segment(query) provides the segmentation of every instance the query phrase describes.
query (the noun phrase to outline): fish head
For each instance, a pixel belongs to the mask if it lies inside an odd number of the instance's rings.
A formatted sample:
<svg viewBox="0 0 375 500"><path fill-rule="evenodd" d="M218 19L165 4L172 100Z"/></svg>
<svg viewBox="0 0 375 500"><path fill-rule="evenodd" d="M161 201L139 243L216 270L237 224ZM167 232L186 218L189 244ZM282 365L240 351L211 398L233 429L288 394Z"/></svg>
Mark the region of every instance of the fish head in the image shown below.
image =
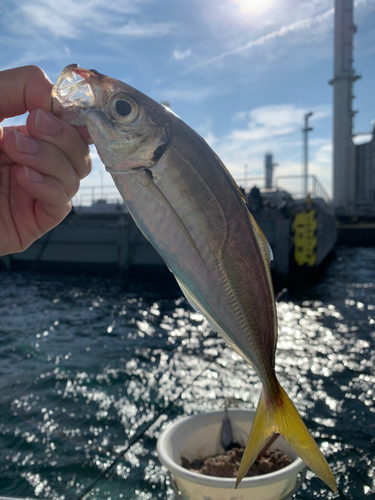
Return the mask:
<svg viewBox="0 0 375 500"><path fill-rule="evenodd" d="M167 147L170 133L172 113L165 107L125 83L101 74L94 70L85 70L73 64L66 67L61 74L52 91L52 107L54 114L63 120L75 126L85 125L107 170L114 174L119 174L143 168L150 168L158 161Z"/></svg>

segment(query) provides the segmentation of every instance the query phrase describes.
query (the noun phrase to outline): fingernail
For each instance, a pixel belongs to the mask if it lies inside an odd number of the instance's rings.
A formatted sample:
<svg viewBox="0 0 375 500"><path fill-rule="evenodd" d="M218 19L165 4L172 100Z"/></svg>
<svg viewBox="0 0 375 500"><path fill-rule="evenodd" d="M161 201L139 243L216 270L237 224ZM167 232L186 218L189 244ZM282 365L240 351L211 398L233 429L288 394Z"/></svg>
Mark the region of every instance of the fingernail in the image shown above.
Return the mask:
<svg viewBox="0 0 375 500"><path fill-rule="evenodd" d="M26 166L24 166L25 173L25 177L29 180L33 182L37 182L40 183L44 181L45 180L45 176L37 171Z"/></svg>
<svg viewBox="0 0 375 500"><path fill-rule="evenodd" d="M61 127L57 120L52 116L48 113L38 108L35 118L35 127L37 131L45 135L52 136L57 135L61 131Z"/></svg>
<svg viewBox="0 0 375 500"><path fill-rule="evenodd" d="M29 137L19 132L15 131L14 130L14 134L16 143L16 148L19 153L34 154L38 153L40 149L39 145L36 141Z"/></svg>

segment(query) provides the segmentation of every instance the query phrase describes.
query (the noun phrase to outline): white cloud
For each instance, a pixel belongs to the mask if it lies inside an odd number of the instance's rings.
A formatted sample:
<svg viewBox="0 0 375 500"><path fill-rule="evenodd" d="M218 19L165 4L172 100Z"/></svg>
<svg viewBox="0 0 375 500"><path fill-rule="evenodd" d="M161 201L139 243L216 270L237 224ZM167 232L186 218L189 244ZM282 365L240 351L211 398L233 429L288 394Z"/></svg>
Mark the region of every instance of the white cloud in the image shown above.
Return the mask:
<svg viewBox="0 0 375 500"><path fill-rule="evenodd" d="M358 134L353 137L353 140L354 144L358 145L370 142L371 141L373 136L372 133L361 133L363 134Z"/></svg>
<svg viewBox="0 0 375 500"><path fill-rule="evenodd" d="M117 28L111 27L102 28L98 27L98 31L101 31L110 34L120 36L140 37L144 38L157 37L168 35L175 31L175 26L171 23L146 23L140 24L132 20L129 21L129 22Z"/></svg>
<svg viewBox="0 0 375 500"><path fill-rule="evenodd" d="M292 104L285 105L273 105L256 108L248 112L242 112L236 116L238 126L238 120L247 121L242 128L236 128L222 137L215 136L207 125L198 130L219 156L235 178L244 178L244 164L248 165L248 175L251 178L264 175L264 154L269 151L274 154L274 159L279 165L274 176L301 175L301 128L303 124L303 115L308 111L313 111L315 121L327 119L331 115L330 108L324 106L307 109L298 107ZM316 175L327 191L331 192L331 143L329 139L310 137L309 143L310 149L310 162L309 173ZM290 181L282 180L280 186L291 185ZM262 182L257 181L258 186L262 185ZM290 188L295 191L294 186ZM247 187L255 183L251 183Z"/></svg>
<svg viewBox="0 0 375 500"><path fill-rule="evenodd" d="M9 24L14 31L30 35L38 35L41 29L47 31L55 38L79 39L88 31L92 31L126 37L147 37L164 36L174 32L176 28L171 22L159 22L155 23L149 22L141 17L140 5L151 2L148 0L136 0L103 2L102 0L82 0L78 3L74 0L36 0L31 3L27 0L23 0L9 16Z"/></svg>
<svg viewBox="0 0 375 500"><path fill-rule="evenodd" d="M71 0L63 0L54 2L47 0L38 0L32 3L26 2L21 2L19 6L19 10L14 13L16 20L12 23L15 29L19 28L21 24L25 23L26 33L36 30L47 30L55 37L61 37L73 39L80 37L81 29L76 24L81 21L93 16L93 11L88 10L85 2L76 4Z"/></svg>
<svg viewBox="0 0 375 500"><path fill-rule="evenodd" d="M185 59L190 56L191 56L191 50L190 48L184 51L181 51L177 49L173 51L173 57L177 60L181 60Z"/></svg>
<svg viewBox="0 0 375 500"><path fill-rule="evenodd" d="M303 115L310 110L303 108L299 108L291 104L285 105L272 105L255 108L248 113L248 128L236 129L231 132L231 138L246 141L250 141L270 139L276 136L281 136L289 134L301 127ZM324 107L316 109L312 118L316 120L324 118L330 115L330 109ZM241 114L237 114L242 120L246 119L246 115Z"/></svg>

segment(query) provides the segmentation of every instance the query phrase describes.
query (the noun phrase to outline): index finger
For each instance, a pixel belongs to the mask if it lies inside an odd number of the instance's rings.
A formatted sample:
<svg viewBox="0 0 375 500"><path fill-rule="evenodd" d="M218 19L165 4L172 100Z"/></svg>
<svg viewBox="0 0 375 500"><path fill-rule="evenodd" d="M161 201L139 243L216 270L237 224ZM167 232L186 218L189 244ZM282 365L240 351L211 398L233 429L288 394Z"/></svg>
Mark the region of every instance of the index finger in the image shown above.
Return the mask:
<svg viewBox="0 0 375 500"><path fill-rule="evenodd" d="M43 70L36 66L31 65L18 68L11 69L0 72L0 122L5 118L20 115L37 108L41 108L50 111L50 105L52 84Z"/></svg>

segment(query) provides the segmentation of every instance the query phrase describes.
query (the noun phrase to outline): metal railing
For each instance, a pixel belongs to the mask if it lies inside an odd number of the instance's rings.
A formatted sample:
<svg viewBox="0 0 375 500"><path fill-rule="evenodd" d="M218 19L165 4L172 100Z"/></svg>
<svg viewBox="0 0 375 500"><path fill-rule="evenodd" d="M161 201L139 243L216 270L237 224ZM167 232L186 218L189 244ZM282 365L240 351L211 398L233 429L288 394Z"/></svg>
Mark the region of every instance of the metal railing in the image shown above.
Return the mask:
<svg viewBox="0 0 375 500"><path fill-rule="evenodd" d="M299 175L286 175L276 177L274 181L275 188L279 189L283 189L288 192L296 199L301 198L305 198L304 184L305 180L305 176ZM320 198L329 203L332 201L329 195L325 189L315 175L311 174L307 176L307 191L312 198ZM279 181L282 180L288 180L286 188L280 186Z"/></svg>
<svg viewBox="0 0 375 500"><path fill-rule="evenodd" d="M71 201L74 207L86 206L90 206L96 203L100 200L104 200L107 204L118 203L123 203L122 198L115 185L111 184L112 185L90 186L81 186L78 192Z"/></svg>
<svg viewBox="0 0 375 500"><path fill-rule="evenodd" d="M81 186L78 192L72 200L73 207L90 206L101 200L108 204L122 204L123 201L115 185L109 185L87 186ZM274 188L288 191L294 199L305 198L303 188L304 176L298 175L286 175L284 176L279 176L274 179ZM308 191L312 198L322 198L325 202L330 203L331 199L327 192L319 181L316 176L312 174L308 176ZM237 184L247 191L255 184L260 188L265 187L265 180L263 176L247 177L235 178ZM280 184L280 179L282 182L282 187Z"/></svg>

